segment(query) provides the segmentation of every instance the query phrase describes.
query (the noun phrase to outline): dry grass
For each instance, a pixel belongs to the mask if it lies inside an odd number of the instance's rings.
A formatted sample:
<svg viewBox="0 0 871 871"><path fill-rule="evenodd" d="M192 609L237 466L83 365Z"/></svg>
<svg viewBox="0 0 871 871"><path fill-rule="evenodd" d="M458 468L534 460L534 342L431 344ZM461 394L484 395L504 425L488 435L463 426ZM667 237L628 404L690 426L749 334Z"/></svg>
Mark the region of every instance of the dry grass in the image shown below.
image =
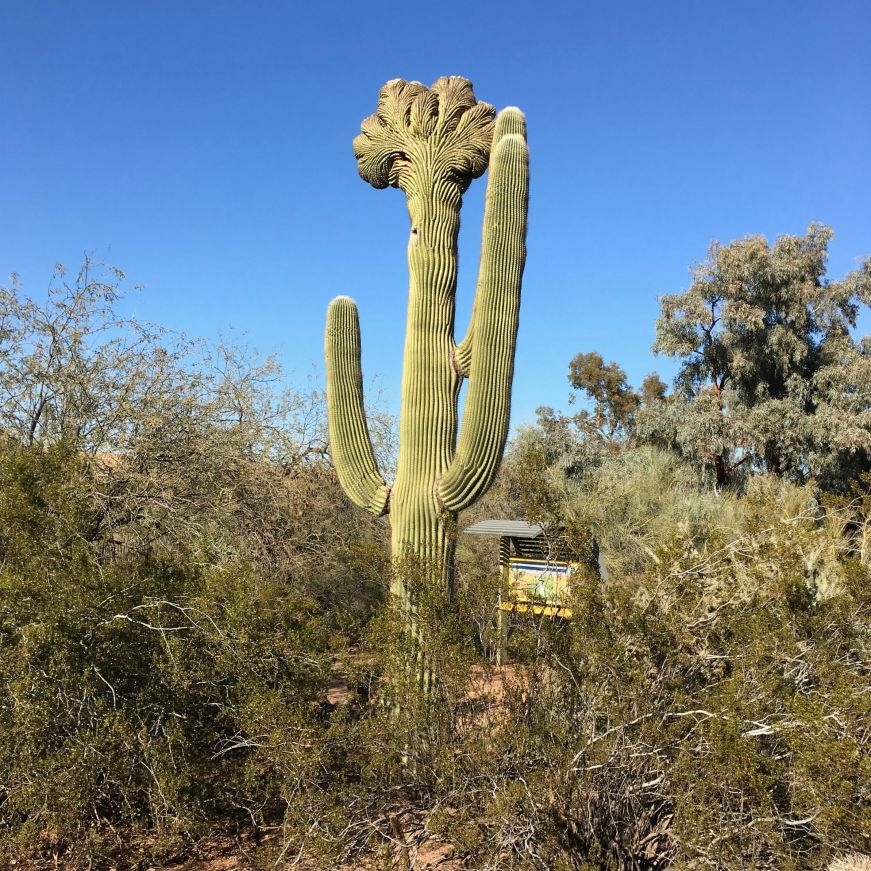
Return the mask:
<svg viewBox="0 0 871 871"><path fill-rule="evenodd" d="M862 854L852 853L835 859L828 867L828 871L871 871L871 857Z"/></svg>

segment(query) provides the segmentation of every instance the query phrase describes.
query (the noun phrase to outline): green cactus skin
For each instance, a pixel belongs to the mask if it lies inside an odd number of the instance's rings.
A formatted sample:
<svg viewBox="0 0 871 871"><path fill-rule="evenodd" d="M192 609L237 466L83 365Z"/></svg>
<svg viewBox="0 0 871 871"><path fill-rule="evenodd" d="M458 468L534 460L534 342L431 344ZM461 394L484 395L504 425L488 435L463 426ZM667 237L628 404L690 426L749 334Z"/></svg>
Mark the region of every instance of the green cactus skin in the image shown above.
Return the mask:
<svg viewBox="0 0 871 871"><path fill-rule="evenodd" d="M410 283L401 398L399 458L395 484L388 489L376 466L363 408L360 331L356 305L347 297L338 297L329 306L325 342L329 430L333 460L342 486L353 502L376 515L390 513L393 558L411 557L437 567L449 588L457 513L477 500L494 481L507 438L522 274L524 266L528 195L528 154L524 116L518 109L507 108L495 120L492 106L476 101L470 81L460 77L443 77L428 89L420 83L392 80L381 89L376 113L365 120L353 144L361 176L376 188L399 187L406 193L411 229L408 251ZM466 336L458 345L454 339L457 245L462 194L486 169L490 165L486 194L481 259L471 322ZM469 382L462 428L457 439L459 391L464 376ZM398 572L391 589L408 610L412 608Z"/></svg>

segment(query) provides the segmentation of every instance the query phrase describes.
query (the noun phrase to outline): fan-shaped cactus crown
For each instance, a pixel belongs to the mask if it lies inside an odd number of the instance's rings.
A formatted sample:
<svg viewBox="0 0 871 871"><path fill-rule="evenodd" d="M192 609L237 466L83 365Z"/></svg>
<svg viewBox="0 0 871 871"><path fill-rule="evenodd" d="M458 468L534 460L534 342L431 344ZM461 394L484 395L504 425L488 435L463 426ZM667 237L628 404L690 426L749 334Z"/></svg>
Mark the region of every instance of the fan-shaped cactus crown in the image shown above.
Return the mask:
<svg viewBox="0 0 871 871"><path fill-rule="evenodd" d="M429 89L419 82L393 79L380 89L377 112L364 120L353 144L361 177L376 188L399 187L409 194L414 186L415 171L424 166L443 180L455 183L462 194L473 180L482 175L487 168L494 127L495 107L476 100L471 82L461 76L440 77Z"/></svg>

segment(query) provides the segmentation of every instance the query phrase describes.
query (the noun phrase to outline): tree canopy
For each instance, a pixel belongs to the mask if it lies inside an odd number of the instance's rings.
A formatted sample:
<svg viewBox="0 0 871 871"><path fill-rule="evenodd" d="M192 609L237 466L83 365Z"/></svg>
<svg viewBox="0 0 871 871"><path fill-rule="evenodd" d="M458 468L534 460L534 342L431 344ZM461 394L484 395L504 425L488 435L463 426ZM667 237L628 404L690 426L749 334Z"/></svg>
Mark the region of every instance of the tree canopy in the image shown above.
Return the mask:
<svg viewBox="0 0 871 871"><path fill-rule="evenodd" d="M839 281L826 278L826 262L832 230L814 223L804 236L783 235L772 244L757 234L724 245L713 243L706 259L693 270L691 286L682 293L661 296L661 314L656 325L655 350L680 360L673 397L653 405L639 428L639 435L663 439L714 472L718 485L726 485L743 465L800 481L812 478L828 489L844 489L871 461L871 343L853 336L860 310L871 303L871 259Z"/></svg>

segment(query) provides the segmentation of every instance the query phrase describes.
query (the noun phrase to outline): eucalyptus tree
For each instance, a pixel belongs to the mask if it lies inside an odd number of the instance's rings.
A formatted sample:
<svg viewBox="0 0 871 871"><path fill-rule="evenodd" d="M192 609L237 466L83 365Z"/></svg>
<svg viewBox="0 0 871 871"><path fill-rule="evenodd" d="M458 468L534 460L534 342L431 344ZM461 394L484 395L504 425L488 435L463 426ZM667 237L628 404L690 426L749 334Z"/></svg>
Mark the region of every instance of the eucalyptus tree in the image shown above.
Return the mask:
<svg viewBox="0 0 871 871"><path fill-rule="evenodd" d="M812 224L804 236L782 235L771 245L763 236L752 235L726 245L712 244L706 259L693 270L691 284L685 292L661 296L661 314L657 322L654 350L680 359L673 398L651 403L639 422L639 435L667 441L713 474L719 487L727 484L748 467L797 480L813 478L828 489L842 490L871 464L871 339L854 337L861 308L871 304L871 258L840 280L826 278L826 263L832 232L827 226Z"/></svg>

